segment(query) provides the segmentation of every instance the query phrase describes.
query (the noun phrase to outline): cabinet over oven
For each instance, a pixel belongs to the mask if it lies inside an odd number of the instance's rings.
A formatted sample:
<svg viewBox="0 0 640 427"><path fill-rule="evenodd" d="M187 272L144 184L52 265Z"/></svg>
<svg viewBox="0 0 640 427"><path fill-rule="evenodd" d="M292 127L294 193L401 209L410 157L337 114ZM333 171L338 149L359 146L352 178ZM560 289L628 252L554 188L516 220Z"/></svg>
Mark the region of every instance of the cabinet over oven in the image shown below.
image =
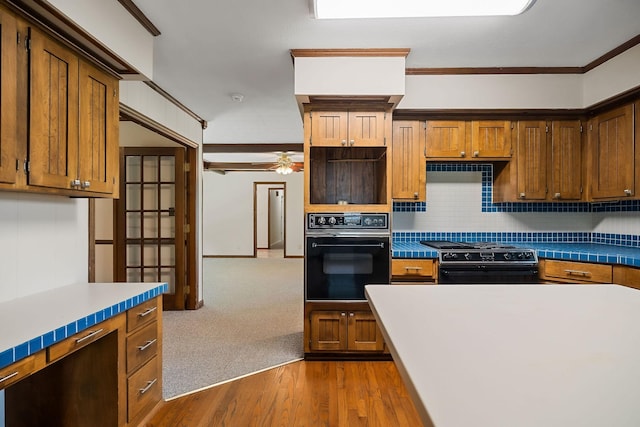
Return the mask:
<svg viewBox="0 0 640 427"><path fill-rule="evenodd" d="M388 213L309 213L306 218L305 243L305 301L344 301L365 300L364 287L368 284L389 284L391 258L389 217Z"/></svg>

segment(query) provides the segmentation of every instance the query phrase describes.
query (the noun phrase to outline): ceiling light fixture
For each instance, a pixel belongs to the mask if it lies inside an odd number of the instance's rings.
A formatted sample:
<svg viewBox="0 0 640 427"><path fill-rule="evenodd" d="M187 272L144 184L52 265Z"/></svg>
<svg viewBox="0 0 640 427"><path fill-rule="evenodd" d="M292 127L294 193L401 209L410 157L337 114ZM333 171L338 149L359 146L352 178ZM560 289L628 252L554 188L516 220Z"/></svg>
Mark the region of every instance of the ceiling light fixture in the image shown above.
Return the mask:
<svg viewBox="0 0 640 427"><path fill-rule="evenodd" d="M314 14L316 19L372 18L434 17L471 16L518 15L532 6L535 0L314 0Z"/></svg>
<svg viewBox="0 0 640 427"><path fill-rule="evenodd" d="M235 94L231 94L231 97L232 101L239 103L243 101L244 97L245 96L239 93L233 93Z"/></svg>
<svg viewBox="0 0 640 427"><path fill-rule="evenodd" d="M279 174L285 175L289 174L293 172L292 165L293 167L293 160L285 153L281 153L276 162L277 168L274 170Z"/></svg>

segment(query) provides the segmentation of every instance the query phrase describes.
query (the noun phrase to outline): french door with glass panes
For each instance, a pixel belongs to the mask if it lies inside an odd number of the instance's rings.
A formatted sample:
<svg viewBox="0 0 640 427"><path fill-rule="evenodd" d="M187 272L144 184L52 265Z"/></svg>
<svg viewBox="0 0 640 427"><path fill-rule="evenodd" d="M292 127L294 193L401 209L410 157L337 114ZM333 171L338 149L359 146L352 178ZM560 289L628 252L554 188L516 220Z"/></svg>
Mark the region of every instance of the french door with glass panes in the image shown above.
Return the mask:
<svg viewBox="0 0 640 427"><path fill-rule="evenodd" d="M163 296L164 309L185 309L186 293L186 234L188 230L186 225L185 148L126 148L121 150L121 188L117 217L118 250L116 272L118 281L127 282L168 282L170 291Z"/></svg>

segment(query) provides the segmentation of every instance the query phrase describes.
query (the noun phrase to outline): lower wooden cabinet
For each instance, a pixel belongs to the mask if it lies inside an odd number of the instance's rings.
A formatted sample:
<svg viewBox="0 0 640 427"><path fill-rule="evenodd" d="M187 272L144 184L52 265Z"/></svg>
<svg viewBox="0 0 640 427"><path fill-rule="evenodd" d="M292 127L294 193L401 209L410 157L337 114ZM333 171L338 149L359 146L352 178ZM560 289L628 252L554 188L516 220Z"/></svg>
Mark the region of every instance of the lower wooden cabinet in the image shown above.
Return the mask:
<svg viewBox="0 0 640 427"><path fill-rule="evenodd" d="M328 303L308 303L305 309L305 355L357 356L361 358L367 355L380 355L386 352L383 337L374 317L366 302L349 303L342 302L333 304Z"/></svg>
<svg viewBox="0 0 640 427"><path fill-rule="evenodd" d="M6 426L80 425L103 426L139 426L162 400L162 315L162 294L154 298L65 339L19 361L0 369L0 390L5 390L6 414Z"/></svg>
<svg viewBox="0 0 640 427"><path fill-rule="evenodd" d="M636 268L628 266L620 265L614 265L613 268L613 282L617 284L638 289L640 289L640 268Z"/></svg>
<svg viewBox="0 0 640 427"><path fill-rule="evenodd" d="M392 259L391 265L392 271L392 283L409 284L413 283L418 284L435 284L437 279L437 261L433 259L419 259Z"/></svg>
<svg viewBox="0 0 640 427"><path fill-rule="evenodd" d="M539 261L540 278L544 281L562 283L604 284L613 283L613 270L611 265L594 263L554 260L547 259Z"/></svg>

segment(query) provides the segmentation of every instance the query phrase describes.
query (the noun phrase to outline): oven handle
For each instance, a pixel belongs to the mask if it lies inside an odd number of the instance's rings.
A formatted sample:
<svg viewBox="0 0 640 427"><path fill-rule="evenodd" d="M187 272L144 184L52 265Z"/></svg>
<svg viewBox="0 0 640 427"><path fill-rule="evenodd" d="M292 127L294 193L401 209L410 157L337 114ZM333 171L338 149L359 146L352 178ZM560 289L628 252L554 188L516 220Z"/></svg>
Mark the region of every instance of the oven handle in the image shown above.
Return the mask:
<svg viewBox="0 0 640 427"><path fill-rule="evenodd" d="M324 244L312 243L312 248L323 247L375 247L384 248L384 243L372 244Z"/></svg>

